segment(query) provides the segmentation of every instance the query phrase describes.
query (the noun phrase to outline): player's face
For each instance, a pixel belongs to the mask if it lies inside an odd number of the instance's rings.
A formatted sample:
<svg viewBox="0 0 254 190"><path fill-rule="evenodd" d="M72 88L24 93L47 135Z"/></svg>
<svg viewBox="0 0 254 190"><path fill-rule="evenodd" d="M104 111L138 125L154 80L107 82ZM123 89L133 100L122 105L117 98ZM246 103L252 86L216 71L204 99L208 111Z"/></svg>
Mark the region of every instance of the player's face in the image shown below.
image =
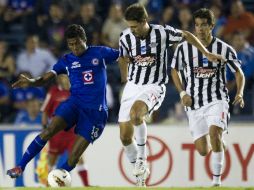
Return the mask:
<svg viewBox="0 0 254 190"><path fill-rule="evenodd" d="M200 40L204 40L208 38L211 34L213 27L213 26L208 24L207 19L200 18L196 18L195 21L195 32L197 36Z"/></svg>
<svg viewBox="0 0 254 190"><path fill-rule="evenodd" d="M72 52L74 55L79 56L85 51L86 47L86 41L83 40L79 37L75 37L77 38L71 38L67 39L67 43L68 47Z"/></svg>
<svg viewBox="0 0 254 190"><path fill-rule="evenodd" d="M140 37L144 36L145 30L145 26L146 22L129 21L128 22L127 20L127 24L131 31L136 37Z"/></svg>

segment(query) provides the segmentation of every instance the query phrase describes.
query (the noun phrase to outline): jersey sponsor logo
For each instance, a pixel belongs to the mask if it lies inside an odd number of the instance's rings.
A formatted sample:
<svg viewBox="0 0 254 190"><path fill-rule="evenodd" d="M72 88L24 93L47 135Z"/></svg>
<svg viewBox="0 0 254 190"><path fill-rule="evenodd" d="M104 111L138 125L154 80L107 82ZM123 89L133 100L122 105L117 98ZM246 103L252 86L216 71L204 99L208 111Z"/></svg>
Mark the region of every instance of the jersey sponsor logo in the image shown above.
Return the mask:
<svg viewBox="0 0 254 190"><path fill-rule="evenodd" d="M96 66L97 65L99 64L99 60L97 58L93 58L95 59L92 59L92 64Z"/></svg>
<svg viewBox="0 0 254 190"><path fill-rule="evenodd" d="M205 79L214 77L216 72L217 72L217 68L210 68L198 67L194 67L194 73L196 78L201 78Z"/></svg>
<svg viewBox="0 0 254 190"><path fill-rule="evenodd" d="M94 80L93 71L91 70L87 71L82 72L83 76L83 80L85 85L88 84L93 84L94 82Z"/></svg>
<svg viewBox="0 0 254 190"><path fill-rule="evenodd" d="M156 59L154 55L139 55L134 57L133 58L133 63L138 66L146 67L150 67L154 65L155 65L155 61Z"/></svg>
<svg viewBox="0 0 254 190"><path fill-rule="evenodd" d="M78 61L74 61L72 64L71 69L78 68L82 67L81 66L81 65Z"/></svg>

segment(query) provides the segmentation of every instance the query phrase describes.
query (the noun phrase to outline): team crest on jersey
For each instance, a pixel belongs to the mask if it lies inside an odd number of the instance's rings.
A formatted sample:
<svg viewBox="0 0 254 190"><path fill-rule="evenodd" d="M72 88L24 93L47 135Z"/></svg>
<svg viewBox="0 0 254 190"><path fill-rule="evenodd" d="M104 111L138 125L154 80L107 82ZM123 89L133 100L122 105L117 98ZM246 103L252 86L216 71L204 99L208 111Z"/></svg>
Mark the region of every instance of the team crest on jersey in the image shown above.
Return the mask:
<svg viewBox="0 0 254 190"><path fill-rule="evenodd" d="M146 46L141 46L141 53L145 53L146 51Z"/></svg>
<svg viewBox="0 0 254 190"><path fill-rule="evenodd" d="M95 59L92 59L92 64L96 66L97 65L99 64L99 60L97 58L93 58Z"/></svg>
<svg viewBox="0 0 254 190"><path fill-rule="evenodd" d="M150 67L154 65L155 65L156 57L153 55L140 55L133 57L133 63L138 66L146 67Z"/></svg>
<svg viewBox="0 0 254 190"><path fill-rule="evenodd" d="M94 82L94 80L93 71L91 70L87 71L82 72L83 76L83 80L85 85L88 84L93 84Z"/></svg>
<svg viewBox="0 0 254 190"><path fill-rule="evenodd" d="M208 66L208 59L207 58L203 58L202 61L204 67Z"/></svg>
<svg viewBox="0 0 254 190"><path fill-rule="evenodd" d="M217 68L210 68L198 67L194 67L194 73L196 78L201 78L205 79L214 77L217 71Z"/></svg>

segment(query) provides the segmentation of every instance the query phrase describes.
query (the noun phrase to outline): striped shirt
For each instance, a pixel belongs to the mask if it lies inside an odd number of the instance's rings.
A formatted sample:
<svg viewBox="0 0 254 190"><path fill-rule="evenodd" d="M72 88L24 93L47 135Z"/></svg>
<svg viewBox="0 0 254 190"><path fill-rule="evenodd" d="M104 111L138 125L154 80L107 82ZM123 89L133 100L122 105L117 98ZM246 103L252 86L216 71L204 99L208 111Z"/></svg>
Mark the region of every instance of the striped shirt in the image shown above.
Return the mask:
<svg viewBox="0 0 254 190"><path fill-rule="evenodd" d="M187 94L191 96L193 103L191 107L192 110L197 109L215 100L222 100L229 101L228 92L226 85L226 63L232 72L236 72L237 68L239 68L241 63L238 59L235 50L230 46L224 42L219 39L214 37L210 44L207 48L210 52L214 53L219 54L226 58L227 60L225 64L211 62L194 46L185 41L178 45L173 58L171 66L180 72L184 81Z"/></svg>
<svg viewBox="0 0 254 190"><path fill-rule="evenodd" d="M169 26L154 25L150 25L150 29L149 34L145 39L141 39L133 35L133 34L129 28L125 30L120 34L119 45L120 56L128 56L131 61L128 65L128 81L132 82L138 85L155 84L159 85L164 84L168 82L167 69L167 49L175 43L181 42L182 38L182 31Z"/></svg>

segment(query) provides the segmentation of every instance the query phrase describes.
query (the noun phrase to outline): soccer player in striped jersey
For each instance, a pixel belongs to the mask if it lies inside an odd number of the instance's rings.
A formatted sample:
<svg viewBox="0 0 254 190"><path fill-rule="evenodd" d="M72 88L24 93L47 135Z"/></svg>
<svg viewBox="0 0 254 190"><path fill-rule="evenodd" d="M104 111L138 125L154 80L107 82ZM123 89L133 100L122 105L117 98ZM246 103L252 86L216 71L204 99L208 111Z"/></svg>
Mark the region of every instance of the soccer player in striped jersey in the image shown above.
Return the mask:
<svg viewBox="0 0 254 190"><path fill-rule="evenodd" d="M138 4L134 4L129 6L125 12L125 18L129 27L120 34L119 45L120 55L119 62L122 80L122 81L127 82L124 89L121 101L121 105L119 113L120 137L129 161L133 164L134 168L133 173L137 178L137 186L146 186L145 181L149 173L146 161L147 158L146 151L147 129L144 117L160 107L165 95L165 84L168 80L167 73L166 56L167 58L166 50L174 44L180 42L183 38L198 48L203 53L207 56L210 61L214 61L218 59L223 59L222 56L210 53L195 36L188 32L179 30L169 26L154 25L147 22L148 16L144 6ZM134 126L136 126L136 141L133 140L134 132Z"/></svg>
<svg viewBox="0 0 254 190"><path fill-rule="evenodd" d="M197 48L186 41L183 42L178 45L173 58L171 74L175 85L180 95L182 104L185 106L189 122L189 126L197 151L203 156L207 155L210 151L210 146L212 150L212 154L213 186L221 186L221 177L224 158L223 133L227 131L227 127L229 117L228 104L229 99L226 84L226 68L235 73L237 88L237 92L233 104L235 105L239 104L242 108L244 106L243 91L245 83L245 79L242 71L240 67L240 62L237 57L235 50L230 46L221 40L212 36L212 30L214 26L215 20L213 12L207 9L203 8L196 11L193 16L193 19L195 23L195 31L198 38L209 51L215 53L219 54L225 57L227 61L216 63L207 59L206 55L202 54ZM182 75L183 80L180 79Z"/></svg>
<svg viewBox="0 0 254 190"><path fill-rule="evenodd" d="M7 171L7 175L13 178L17 178L21 175L29 161L35 157L42 149L46 145L47 141L60 131L64 130L68 131L75 126L74 130L77 135L72 151L67 160L60 168L70 171L75 167L81 156L88 146L100 137L106 124L108 114L108 110L106 100L106 85L107 81L106 68L106 64L115 62L119 55L118 50L103 46L87 46L86 43L87 40L85 30L79 25L73 24L68 26L65 32L65 36L69 49L72 51L60 58L51 71L44 74L40 77L33 79L23 76L11 86L15 87L42 86L60 74L67 74L69 78L71 86L70 93L71 91L70 97L59 105L56 110L53 118L48 127L43 130L31 143L28 147L21 160L16 167Z"/></svg>

